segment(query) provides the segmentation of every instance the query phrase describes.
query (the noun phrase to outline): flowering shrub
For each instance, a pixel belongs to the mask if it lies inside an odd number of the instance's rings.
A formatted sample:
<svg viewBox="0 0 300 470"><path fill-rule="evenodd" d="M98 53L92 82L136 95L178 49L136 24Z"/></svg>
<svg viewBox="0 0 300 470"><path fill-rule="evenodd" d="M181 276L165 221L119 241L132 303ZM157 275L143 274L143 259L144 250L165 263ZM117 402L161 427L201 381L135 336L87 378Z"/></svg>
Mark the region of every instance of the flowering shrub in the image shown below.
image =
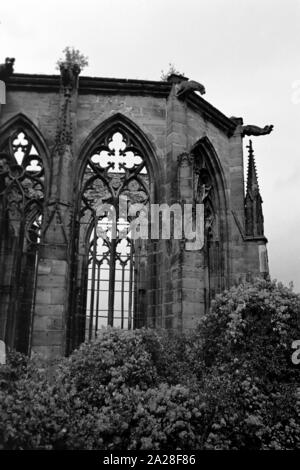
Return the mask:
<svg viewBox="0 0 300 470"><path fill-rule="evenodd" d="M192 333L179 335L149 330L124 331L115 329L103 329L95 342L84 344L70 356L49 367L36 359L29 360L18 354L11 354L7 365L0 368L0 444L3 449L93 449L116 450L160 449L167 450L228 449L300 449L300 399L299 368L291 362L291 342L299 337L297 321L300 303L299 297L290 290L274 282L260 280L255 283L236 287L217 297L209 314L203 318L197 330Z"/></svg>
<svg viewBox="0 0 300 470"><path fill-rule="evenodd" d="M7 364L0 366L0 390L6 391L7 393L12 390L16 381L18 380L26 373L28 361L27 357L20 353L13 351L8 354L7 360Z"/></svg>
<svg viewBox="0 0 300 470"><path fill-rule="evenodd" d="M212 310L202 321L199 327L199 333L202 339L202 355L205 365L205 388L213 387L217 391L218 384L222 384L223 391L216 392L219 398L216 416L219 420L217 427L218 432L212 433L206 443L206 448L216 448L291 449L300 447L299 399L300 383L300 369L292 363L292 342L299 337L300 297L279 283L259 279L253 284L246 284L235 287L217 297L212 306ZM224 426L219 428L221 420Z"/></svg>
<svg viewBox="0 0 300 470"><path fill-rule="evenodd" d="M201 321L200 330L204 342L203 351L203 357L208 365L227 364L235 368L237 364L239 368L245 363L247 370L259 373L265 379L272 381L276 378L280 380L299 380L299 369L294 368L291 359L291 343L300 336L299 328L300 314L300 297L291 290L279 283L259 279L253 284L247 284L232 288L217 297L212 306L212 311Z"/></svg>

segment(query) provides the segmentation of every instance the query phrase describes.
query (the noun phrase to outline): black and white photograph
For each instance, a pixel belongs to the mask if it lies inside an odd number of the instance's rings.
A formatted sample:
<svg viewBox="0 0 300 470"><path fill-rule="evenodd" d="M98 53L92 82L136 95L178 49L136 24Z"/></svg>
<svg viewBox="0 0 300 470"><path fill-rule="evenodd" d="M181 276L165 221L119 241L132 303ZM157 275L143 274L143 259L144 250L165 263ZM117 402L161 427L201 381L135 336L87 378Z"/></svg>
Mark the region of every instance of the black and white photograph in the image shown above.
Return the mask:
<svg viewBox="0 0 300 470"><path fill-rule="evenodd" d="M204 455L240 455L236 451L272 451L261 455L300 450L300 0L16 0L0 4L0 451L30 451L31 458L44 454L43 461L67 450L87 466L90 455L97 467L119 465L128 468L168 465L204 468Z"/></svg>

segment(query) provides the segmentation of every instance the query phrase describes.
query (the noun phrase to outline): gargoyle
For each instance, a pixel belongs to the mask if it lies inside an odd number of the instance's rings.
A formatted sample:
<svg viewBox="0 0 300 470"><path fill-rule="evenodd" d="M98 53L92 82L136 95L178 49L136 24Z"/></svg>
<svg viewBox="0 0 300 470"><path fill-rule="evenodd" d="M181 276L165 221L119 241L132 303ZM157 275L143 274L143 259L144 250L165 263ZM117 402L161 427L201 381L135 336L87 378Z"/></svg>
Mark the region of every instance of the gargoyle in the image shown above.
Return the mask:
<svg viewBox="0 0 300 470"><path fill-rule="evenodd" d="M176 85L175 86L176 92L176 96L179 97L190 93L194 91L199 91L201 95L205 94L205 88L203 85L196 81L190 80L185 80L180 83Z"/></svg>
<svg viewBox="0 0 300 470"><path fill-rule="evenodd" d="M6 58L4 64L0 64L0 80L2 80L5 82L8 77L12 75L14 70L13 68L15 60L14 58Z"/></svg>
<svg viewBox="0 0 300 470"><path fill-rule="evenodd" d="M243 126L242 127L242 137L246 136L257 136L270 134L272 131L274 126L272 125L267 125L262 128L258 126L254 125L245 125Z"/></svg>

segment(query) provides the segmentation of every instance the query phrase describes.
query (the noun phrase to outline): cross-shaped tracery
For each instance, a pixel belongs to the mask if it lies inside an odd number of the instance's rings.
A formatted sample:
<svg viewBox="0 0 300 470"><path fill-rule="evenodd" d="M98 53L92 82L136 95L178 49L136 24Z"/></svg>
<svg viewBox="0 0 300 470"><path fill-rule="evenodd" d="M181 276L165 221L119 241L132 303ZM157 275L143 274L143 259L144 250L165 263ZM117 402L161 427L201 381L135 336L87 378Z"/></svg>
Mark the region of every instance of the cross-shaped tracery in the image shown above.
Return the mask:
<svg viewBox="0 0 300 470"><path fill-rule="evenodd" d="M88 160L83 180L81 207L81 241L85 230L89 233L87 242L89 247L86 288L85 329L85 337L89 339L97 335L97 331L101 326L109 324L123 328L132 328L137 304L137 273L139 261L139 255L134 242L127 230L129 223L129 216L125 220L123 214L119 213L119 203L122 198L127 201L128 207L135 203L149 204L149 180L146 166L141 151L124 132L118 130L110 132L91 153ZM116 210L116 236L112 236L112 220L107 213L99 216L103 203L110 203Z"/></svg>

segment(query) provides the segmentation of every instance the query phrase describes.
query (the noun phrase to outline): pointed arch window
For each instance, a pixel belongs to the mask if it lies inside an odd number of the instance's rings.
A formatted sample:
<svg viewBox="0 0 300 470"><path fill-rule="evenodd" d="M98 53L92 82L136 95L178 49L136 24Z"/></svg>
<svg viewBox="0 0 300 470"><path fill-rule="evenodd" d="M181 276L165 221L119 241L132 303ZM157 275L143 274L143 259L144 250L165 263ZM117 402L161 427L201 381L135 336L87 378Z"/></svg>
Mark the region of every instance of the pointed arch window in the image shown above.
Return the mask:
<svg viewBox="0 0 300 470"><path fill-rule="evenodd" d="M122 128L114 127L103 138L100 143L90 152L85 169L80 197L79 244L79 270L81 270L80 304L81 316L81 340L95 337L99 328L108 325L131 329L144 323L147 262L147 240L133 240L130 225L133 217L129 215L132 204L139 204L143 207L148 207L151 192L149 176L143 153L135 138ZM101 212L104 203L112 209Z"/></svg>
<svg viewBox="0 0 300 470"><path fill-rule="evenodd" d="M205 299L206 309L208 309L212 298L224 288L224 283L225 257L221 254L226 250L221 248L226 245L226 229L224 225L224 208L225 196L222 181L222 176L220 170L215 162L216 158L211 145L206 139L202 139L193 148L192 153L194 160L194 184L195 192L194 196L196 203L204 203L204 248L202 256L202 260L204 268L205 284Z"/></svg>
<svg viewBox="0 0 300 470"><path fill-rule="evenodd" d="M16 126L7 132L0 149L0 208L1 232L0 236L1 254L1 264L4 268L0 276L0 335L9 346L25 353L29 353L31 328L34 305L36 281L38 246L40 242L45 190L45 174L43 160L31 135L33 133L27 131L26 126Z"/></svg>

